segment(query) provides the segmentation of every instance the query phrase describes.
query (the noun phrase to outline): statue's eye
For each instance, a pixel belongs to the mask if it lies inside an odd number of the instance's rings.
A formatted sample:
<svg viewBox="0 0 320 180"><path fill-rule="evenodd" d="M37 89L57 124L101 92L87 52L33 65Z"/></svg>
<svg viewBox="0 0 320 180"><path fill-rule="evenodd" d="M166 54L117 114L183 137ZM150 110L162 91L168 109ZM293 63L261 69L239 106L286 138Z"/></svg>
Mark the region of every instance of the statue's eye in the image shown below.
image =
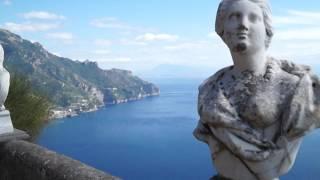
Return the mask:
<svg viewBox="0 0 320 180"><path fill-rule="evenodd" d="M260 21L261 20L260 16L259 16L256 14L250 14L249 16L249 20L254 23Z"/></svg>
<svg viewBox="0 0 320 180"><path fill-rule="evenodd" d="M231 13L229 16L230 21L231 20L233 19L237 19L241 18L241 14L239 13Z"/></svg>

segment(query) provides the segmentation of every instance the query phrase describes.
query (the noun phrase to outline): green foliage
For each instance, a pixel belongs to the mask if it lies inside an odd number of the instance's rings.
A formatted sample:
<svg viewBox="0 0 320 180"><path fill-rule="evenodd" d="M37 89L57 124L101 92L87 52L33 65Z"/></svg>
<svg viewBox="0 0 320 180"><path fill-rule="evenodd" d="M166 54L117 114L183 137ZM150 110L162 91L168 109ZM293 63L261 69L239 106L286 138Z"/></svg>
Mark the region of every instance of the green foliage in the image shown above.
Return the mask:
<svg viewBox="0 0 320 180"><path fill-rule="evenodd" d="M5 107L10 111L11 118L13 122L14 128L21 129L28 132L32 136L36 135L48 117L48 114L50 105L47 99L43 96L39 95L39 93L34 91L31 87L29 82L25 79L20 77L15 76L11 77L9 93L7 99L5 103Z"/></svg>

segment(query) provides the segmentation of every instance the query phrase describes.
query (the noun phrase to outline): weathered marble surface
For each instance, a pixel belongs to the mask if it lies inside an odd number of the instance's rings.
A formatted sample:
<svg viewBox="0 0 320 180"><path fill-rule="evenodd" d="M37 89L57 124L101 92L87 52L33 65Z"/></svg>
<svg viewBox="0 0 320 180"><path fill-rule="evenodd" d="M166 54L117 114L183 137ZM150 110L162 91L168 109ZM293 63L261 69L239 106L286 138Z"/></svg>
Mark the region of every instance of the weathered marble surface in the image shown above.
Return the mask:
<svg viewBox="0 0 320 180"><path fill-rule="evenodd" d="M0 134L11 133L14 131L10 116L10 112L7 110L6 111L4 104L7 97L9 91L10 79L10 75L8 71L3 67L4 55L4 51L1 45L0 46Z"/></svg>
<svg viewBox="0 0 320 180"><path fill-rule="evenodd" d="M234 65L222 69L202 83L199 88L198 111L200 118L198 125L194 132L196 138L208 144L215 167L221 177L234 180L274 180L289 171L293 165L299 149L303 136L320 126L320 80L313 74L308 66L298 65L285 60L278 60L267 56L266 52L273 35L271 23L271 13L267 1L243 0L223 0L219 6L216 22L216 31L229 48Z"/></svg>
<svg viewBox="0 0 320 180"><path fill-rule="evenodd" d="M0 134L11 133L14 131L13 125L12 124L10 115L9 111L5 110L1 111L0 112Z"/></svg>
<svg viewBox="0 0 320 180"><path fill-rule="evenodd" d="M268 65L268 70L264 76L255 76L248 72L244 72L241 77L234 77L232 73L232 66L223 69L205 81L199 88L198 110L201 118L197 127L194 133L198 139L209 144L213 159L217 170L226 177L238 177L239 179L270 179L270 177L277 177L287 172L292 166L295 159L303 136L315 128L319 127L319 120L320 86L319 79L311 73L308 67L296 65L287 61L280 61L270 58ZM252 177L248 178L248 174L253 174Z"/></svg>

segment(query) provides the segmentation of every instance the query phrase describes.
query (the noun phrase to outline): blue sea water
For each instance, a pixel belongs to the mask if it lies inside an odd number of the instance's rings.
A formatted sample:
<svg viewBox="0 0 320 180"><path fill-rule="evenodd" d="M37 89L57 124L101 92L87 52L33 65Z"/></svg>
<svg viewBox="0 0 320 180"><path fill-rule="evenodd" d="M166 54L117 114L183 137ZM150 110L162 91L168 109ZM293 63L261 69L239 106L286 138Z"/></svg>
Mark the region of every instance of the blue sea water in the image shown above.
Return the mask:
<svg viewBox="0 0 320 180"><path fill-rule="evenodd" d="M143 179L150 180L162 180L167 179L188 180L207 180L216 173L213 167L210 158L210 154L207 145L198 141L192 136L192 132L197 123L198 117L196 108L197 98L197 86L201 83L201 79L193 80L153 80L161 88L161 95L157 97L153 97L138 101L118 105L108 106L98 111L84 114L76 117L60 119L49 123L43 130L38 138L37 143L50 149L66 155L81 161L99 169L128 180L139 180ZM318 139L320 138L320 132L318 131L306 137L303 143L294 167L289 173L281 178L283 180L319 179L320 175L320 143Z"/></svg>

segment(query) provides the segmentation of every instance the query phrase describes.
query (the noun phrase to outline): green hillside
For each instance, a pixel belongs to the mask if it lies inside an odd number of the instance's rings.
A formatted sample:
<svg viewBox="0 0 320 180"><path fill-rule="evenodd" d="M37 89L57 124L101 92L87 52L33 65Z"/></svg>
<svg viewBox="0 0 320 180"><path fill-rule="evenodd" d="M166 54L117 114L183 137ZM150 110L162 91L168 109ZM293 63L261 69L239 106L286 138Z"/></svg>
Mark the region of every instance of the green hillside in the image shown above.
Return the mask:
<svg viewBox="0 0 320 180"><path fill-rule="evenodd" d="M33 43L18 36L6 30L0 29L0 40L5 52L5 59L4 63L10 74L22 76L31 82L33 88L47 95L52 103L59 107L66 108L78 106L99 106L107 104L119 103L159 94L159 90L154 84L147 82L132 74L130 71L117 69L105 70L99 68L95 62L85 61L86 62L74 61L67 58L59 57L47 51L38 43Z"/></svg>

